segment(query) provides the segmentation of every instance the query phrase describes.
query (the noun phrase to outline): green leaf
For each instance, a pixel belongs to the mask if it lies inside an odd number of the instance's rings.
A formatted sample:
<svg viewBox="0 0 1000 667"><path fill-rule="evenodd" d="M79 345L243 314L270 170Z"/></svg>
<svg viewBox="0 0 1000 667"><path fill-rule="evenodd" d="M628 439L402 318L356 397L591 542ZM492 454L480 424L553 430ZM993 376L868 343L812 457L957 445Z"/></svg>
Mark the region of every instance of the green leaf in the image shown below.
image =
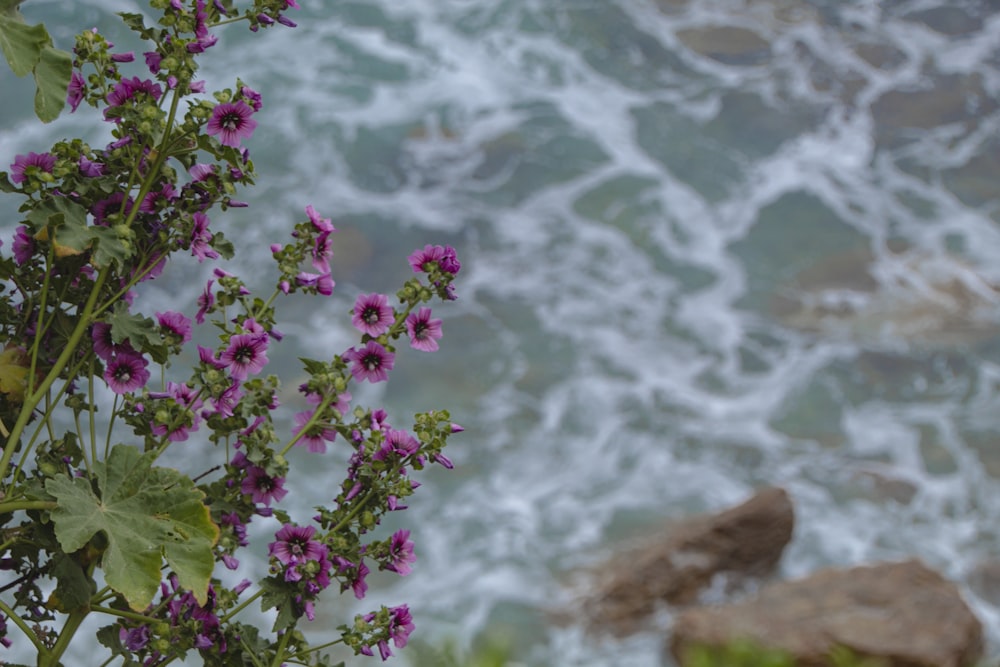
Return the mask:
<svg viewBox="0 0 1000 667"><path fill-rule="evenodd" d="M15 17L19 16L18 7L24 0L0 0L0 16L5 15L9 17Z"/></svg>
<svg viewBox="0 0 1000 667"><path fill-rule="evenodd" d="M8 173L0 171L0 192L5 192L10 193L18 191L16 186L8 180Z"/></svg>
<svg viewBox="0 0 1000 667"><path fill-rule="evenodd" d="M278 611L271 631L278 632L285 630L294 626L298 618L302 613L301 603L296 601L300 594L295 586L271 576L263 579L259 582L262 593L261 604L262 612L274 608Z"/></svg>
<svg viewBox="0 0 1000 667"><path fill-rule="evenodd" d="M51 558L53 562L51 571L57 582L56 589L49 599L46 605L64 613L68 613L89 606L91 597L96 591L96 585L86 574L78 562L71 557L63 553L58 553Z"/></svg>
<svg viewBox="0 0 1000 667"><path fill-rule="evenodd" d="M33 71L40 58L43 47L50 45L51 40L44 26L40 24L33 26L27 26L18 15L8 13L0 16L0 47L11 69L17 77L22 77Z"/></svg>
<svg viewBox="0 0 1000 667"><path fill-rule="evenodd" d="M93 258L97 267L102 268L108 266L113 262L123 268L127 259L133 254L128 245L114 229L98 226L90 227L90 233L98 241L94 253Z"/></svg>
<svg viewBox="0 0 1000 667"><path fill-rule="evenodd" d="M68 87L72 71L72 57L68 52L56 49L50 46L45 46L42 50L37 64L34 69L34 75L36 86L34 105L36 115L44 123L51 122L57 118L65 105Z"/></svg>
<svg viewBox="0 0 1000 667"><path fill-rule="evenodd" d="M232 259L235 254L235 248L232 242L225 238L221 232L214 232L211 245L217 251L218 251L223 259Z"/></svg>
<svg viewBox="0 0 1000 667"><path fill-rule="evenodd" d="M112 338L115 343L120 343L127 339L135 349L149 353L157 363L163 363L167 360L168 354L166 346L163 342L159 327L153 319L137 314L128 313L128 305L120 301L115 306L112 314L107 321L110 325Z"/></svg>
<svg viewBox="0 0 1000 667"><path fill-rule="evenodd" d="M107 460L95 465L99 494L95 494L88 480L60 475L49 480L45 488L60 504L51 514L56 536L64 552L73 553L82 548L98 533L103 533L108 544L100 560L108 586L123 596L132 609L141 611L151 603L160 583L160 567L164 558L177 576L181 586L191 590L200 604L207 602L207 591L214 564L213 548L219 533L203 502L204 494L195 489L192 480L177 471L152 466L153 453L141 454L133 447L119 444L113 448Z"/></svg>

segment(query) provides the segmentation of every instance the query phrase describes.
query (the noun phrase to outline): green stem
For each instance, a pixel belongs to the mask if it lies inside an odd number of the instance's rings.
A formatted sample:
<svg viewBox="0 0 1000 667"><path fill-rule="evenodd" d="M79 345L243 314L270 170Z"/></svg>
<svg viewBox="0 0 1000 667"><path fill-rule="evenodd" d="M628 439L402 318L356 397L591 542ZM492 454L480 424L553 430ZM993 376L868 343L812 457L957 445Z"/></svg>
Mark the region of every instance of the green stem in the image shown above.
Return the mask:
<svg viewBox="0 0 1000 667"><path fill-rule="evenodd" d="M0 515L12 513L17 511L28 510L52 510L57 508L59 504L54 501L24 500L18 500L0 503Z"/></svg>
<svg viewBox="0 0 1000 667"><path fill-rule="evenodd" d="M264 312L266 310L271 307L273 302L281 292L276 288L272 294L264 303L259 310L258 310L253 314L255 318L259 318Z"/></svg>
<svg viewBox="0 0 1000 667"><path fill-rule="evenodd" d="M91 604L91 611L98 612L146 624L150 623L153 619L147 616L138 613L106 607Z"/></svg>
<svg viewBox="0 0 1000 667"><path fill-rule="evenodd" d="M44 655L40 655L38 661L38 667L59 667L61 657L68 647L73 637L88 614L90 609L84 609L70 613L64 625L54 646Z"/></svg>
<svg viewBox="0 0 1000 667"><path fill-rule="evenodd" d="M215 27L233 23L245 20L249 20L244 16L240 16L238 17L230 18L218 21L211 26Z"/></svg>
<svg viewBox="0 0 1000 667"><path fill-rule="evenodd" d="M90 325L91 316L102 288L110 272L110 267L105 267L99 274L74 328L64 348L49 372L35 391L26 396L19 415L7 438L0 464L0 480L5 479L15 450L21 435L28 423L35 408L65 368L72 357Z"/></svg>
<svg viewBox="0 0 1000 667"><path fill-rule="evenodd" d="M358 515L362 509L373 496L375 493L375 489L370 489L347 515L328 532L333 533L337 533Z"/></svg>
<svg viewBox="0 0 1000 667"><path fill-rule="evenodd" d="M324 397L314 411L307 422L279 453L279 456L285 456L290 449L302 438L303 438L314 425L320 421L320 416L323 410L331 404L336 396L334 395L324 396Z"/></svg>
<svg viewBox="0 0 1000 667"><path fill-rule="evenodd" d="M20 616L11 609L7 604L0 600L0 609L24 634L34 645L39 656L39 661L41 661L41 656L48 651L36 635Z"/></svg>
<svg viewBox="0 0 1000 667"><path fill-rule="evenodd" d="M90 371L88 374L88 395L90 399L88 403L89 431L90 438L91 460L95 465L98 462L96 440L96 421L95 417L96 409L94 402L95 393L94 388L94 361L91 357L90 364Z"/></svg>
<svg viewBox="0 0 1000 667"><path fill-rule="evenodd" d="M105 461L108 457L110 451L114 425L117 414L119 395L116 393L113 399L110 417L109 418L108 427L105 440L104 455Z"/></svg>
<svg viewBox="0 0 1000 667"><path fill-rule="evenodd" d="M263 590L259 590L226 614L220 618L220 623L226 623L233 617L263 595Z"/></svg>
<svg viewBox="0 0 1000 667"><path fill-rule="evenodd" d="M291 633L291 628L287 628L280 636L274 659L272 663L272 667L280 667L284 660L285 649L286 649Z"/></svg>
<svg viewBox="0 0 1000 667"><path fill-rule="evenodd" d="M68 391L71 381L66 381L56 397L47 401L46 409L43 413L38 425L22 452L13 478L18 479L34 448L43 429L48 429L50 441L54 441L55 437L52 428L52 412L56 408L63 395ZM77 377L84 360L80 361L72 367L66 375L71 378Z"/></svg>
<svg viewBox="0 0 1000 667"><path fill-rule="evenodd" d="M319 645L312 646L302 651L296 655L306 655L331 647L344 641L342 638Z"/></svg>
<svg viewBox="0 0 1000 667"><path fill-rule="evenodd" d="M244 657L248 657L252 662L255 667L265 667L263 663L257 658L252 649L247 643L244 637L240 634L239 640L244 650Z"/></svg>
<svg viewBox="0 0 1000 667"><path fill-rule="evenodd" d="M46 268L40 296L40 303L36 323L35 338L31 350L31 357L25 394L31 394L33 390L37 366L38 354L45 331L44 319L50 282L49 281L52 274L51 268L54 258L54 233L46 258Z"/></svg>

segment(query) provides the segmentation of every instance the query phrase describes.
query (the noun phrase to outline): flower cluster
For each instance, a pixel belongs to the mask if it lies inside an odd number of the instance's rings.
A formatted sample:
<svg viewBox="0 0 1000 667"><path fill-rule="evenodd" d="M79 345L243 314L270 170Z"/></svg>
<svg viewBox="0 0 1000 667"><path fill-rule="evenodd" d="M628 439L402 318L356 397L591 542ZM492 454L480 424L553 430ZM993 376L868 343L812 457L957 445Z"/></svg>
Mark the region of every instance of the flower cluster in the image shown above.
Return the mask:
<svg viewBox="0 0 1000 667"><path fill-rule="evenodd" d="M351 382L387 383L398 361L400 340L419 352L437 351L444 330L428 302L453 300L460 263L452 246L427 245L408 256L414 273L396 294L363 293L355 297L350 319L359 334L355 344L321 359L302 359L306 377L298 388L306 408L286 417L282 410L279 377L268 373L271 353L282 340L274 302L292 292L330 298L336 292L331 269L336 228L311 205L286 239L270 246L277 268L272 293L258 294L253 286L216 264L235 252L219 227L219 211L250 205L234 197L255 180L250 150L264 98L245 81L212 93L197 76L199 59L223 44L222 25L242 21L254 32L275 26L296 27L285 13L298 7L296 0L248 0L240 11L235 0L149 0L159 17L151 27L140 14L122 14L123 22L149 46L141 55L119 51L95 29L77 36L65 98L72 113L96 108L95 121L109 128L112 139L100 147L75 139L58 142L46 151L17 155L0 179L0 191L21 197L21 219L0 256L0 429L5 439L0 464L0 569L15 578L0 594L0 646L10 646L16 633L24 635L41 665L57 665L77 629L90 614L105 614L111 622L97 633L100 643L128 664L164 665L196 651L205 665L232 665L236 655L253 655L255 664L313 663L320 647L311 647L296 626L315 617L317 602L330 589L364 599L373 569L409 576L417 559L410 530L380 531L384 515L403 510L419 484L413 476L430 463L454 467L442 451L450 436L463 430L444 409L417 415L409 428L393 425L385 409L355 405ZM306 494L287 483L293 446L310 458L340 447L348 463L313 516L292 518L285 506L286 497ZM361 615L336 638L362 654L386 657L405 645L415 625L406 604ZM212 272L191 310L149 312L144 282L161 279L179 256ZM250 524L269 520L279 525L268 547L269 572L258 580L225 585L215 566L238 573L252 545ZM275 612L271 628L258 628L238 618L253 603ZM160 457L173 446L185 449L186 469L159 466Z"/></svg>

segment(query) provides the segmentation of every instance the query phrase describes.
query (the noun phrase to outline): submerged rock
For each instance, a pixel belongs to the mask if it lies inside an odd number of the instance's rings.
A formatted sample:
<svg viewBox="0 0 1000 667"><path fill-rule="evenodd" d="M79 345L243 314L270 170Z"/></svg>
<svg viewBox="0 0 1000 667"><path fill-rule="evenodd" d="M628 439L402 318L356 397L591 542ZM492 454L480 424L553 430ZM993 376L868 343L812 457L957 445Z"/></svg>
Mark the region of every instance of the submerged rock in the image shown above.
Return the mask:
<svg viewBox="0 0 1000 667"><path fill-rule="evenodd" d="M879 259L867 249L836 255L802 272L777 290L768 309L786 326L830 337L849 339L863 345L908 344L930 347L949 347L974 344L1000 335L1000 289L970 265L952 256L930 257L911 252L889 253Z"/></svg>
<svg viewBox="0 0 1000 667"><path fill-rule="evenodd" d="M719 513L690 519L665 536L619 554L599 569L602 573L583 606L587 621L593 630L623 636L639 630L660 604L683 604L693 602L716 575L725 574L741 577L767 575L780 560L784 547L791 539L794 523L793 508L787 493L781 488L766 488L740 505Z"/></svg>
<svg viewBox="0 0 1000 667"><path fill-rule="evenodd" d="M677 616L669 649L681 665L688 650L696 646L719 648L737 639L749 640L765 648L790 652L796 666L828 666L830 653L837 647L850 649L858 657L879 659L886 667L962 667L973 664L983 653L982 626L964 601L955 586L917 560L844 569L825 569L798 581L776 583L763 588L755 598L739 603L686 610Z"/></svg>
<svg viewBox="0 0 1000 667"><path fill-rule="evenodd" d="M769 42L758 33L750 29L733 26L713 26L711 27L686 29L678 32L677 37L686 47L703 56L730 65L757 65L768 61L771 57L771 48Z"/></svg>

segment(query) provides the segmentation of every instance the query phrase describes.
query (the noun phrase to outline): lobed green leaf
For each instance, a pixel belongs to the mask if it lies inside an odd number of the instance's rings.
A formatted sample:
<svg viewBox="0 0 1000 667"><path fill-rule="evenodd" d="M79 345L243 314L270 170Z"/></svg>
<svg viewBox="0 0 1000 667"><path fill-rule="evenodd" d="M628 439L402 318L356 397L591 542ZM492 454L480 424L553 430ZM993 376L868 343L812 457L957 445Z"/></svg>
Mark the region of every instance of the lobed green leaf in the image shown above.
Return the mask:
<svg viewBox="0 0 1000 667"><path fill-rule="evenodd" d="M66 103L68 85L72 74L72 56L67 52L46 45L41 51L39 59L34 69L34 75L36 86L36 92L34 100L34 107L37 117L44 123L51 122L58 117Z"/></svg>
<svg viewBox="0 0 1000 667"><path fill-rule="evenodd" d="M31 26L25 24L22 18L15 11L0 14L0 49L3 53L11 69L16 76L22 77L33 71L40 58L42 49L51 44L51 40L43 24Z"/></svg>
<svg viewBox="0 0 1000 667"><path fill-rule="evenodd" d="M213 548L219 533L203 502L204 494L196 489L189 478L175 470L152 467L153 453L141 454L136 448L119 444L113 448L107 460L96 465L98 496L88 480L60 475L49 480L44 488L60 504L51 514L56 536L64 552L73 553L84 547L97 533L103 533L108 543L100 559L108 586L123 596L133 610L143 610L151 603L159 587L162 562L164 558L177 576L181 586L191 590L200 604L207 602L207 590L214 564Z"/></svg>

